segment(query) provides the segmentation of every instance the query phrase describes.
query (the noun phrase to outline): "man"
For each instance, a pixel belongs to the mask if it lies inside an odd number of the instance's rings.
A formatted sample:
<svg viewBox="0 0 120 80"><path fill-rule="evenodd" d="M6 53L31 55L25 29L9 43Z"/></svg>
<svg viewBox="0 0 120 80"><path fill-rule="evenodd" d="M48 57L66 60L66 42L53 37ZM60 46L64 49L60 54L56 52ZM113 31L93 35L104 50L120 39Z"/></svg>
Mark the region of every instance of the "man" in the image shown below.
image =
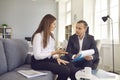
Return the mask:
<svg viewBox="0 0 120 80"><path fill-rule="evenodd" d="M67 54L66 56L69 61L70 61L77 57L79 54L79 52L83 50L94 49L95 53L94 54L89 56L85 56L82 60L75 62L74 63L75 66L80 68L83 69L85 67L91 67L92 69L96 69L97 66L99 61L99 56L98 49L97 49L95 41L93 36L88 34L89 33L85 33L87 32L87 28L88 24L83 20L81 20L77 22L76 27L76 33L74 35L70 36L67 47L66 51L70 54Z"/></svg>

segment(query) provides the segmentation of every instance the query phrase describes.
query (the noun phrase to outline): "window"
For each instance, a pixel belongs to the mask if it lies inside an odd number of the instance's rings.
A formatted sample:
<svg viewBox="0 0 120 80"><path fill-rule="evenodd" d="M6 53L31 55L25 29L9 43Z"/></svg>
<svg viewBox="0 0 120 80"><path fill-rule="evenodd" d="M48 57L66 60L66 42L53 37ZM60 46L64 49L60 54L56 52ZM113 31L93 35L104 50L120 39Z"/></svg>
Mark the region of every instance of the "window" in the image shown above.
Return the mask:
<svg viewBox="0 0 120 80"><path fill-rule="evenodd" d="M112 31L111 29L112 25L110 23L111 21L109 20L105 22L103 22L101 18L104 16L107 16L109 14L112 19L113 19L113 28L114 26L113 30L113 34L115 42L119 42L119 15L120 17L119 12L119 0L96 0L95 11L95 20L94 20L95 22L94 27L95 25L94 30L95 39L106 40L107 40L107 41L112 39L112 34L111 30Z"/></svg>
<svg viewBox="0 0 120 80"><path fill-rule="evenodd" d="M66 3L66 25L70 25L71 23L71 0L67 0Z"/></svg>
<svg viewBox="0 0 120 80"><path fill-rule="evenodd" d="M94 34L96 39L107 39L108 37L108 33L107 35L108 30L107 25L105 22L104 24L101 18L103 16L107 15L107 0L96 0L95 14L95 21Z"/></svg>
<svg viewBox="0 0 120 80"><path fill-rule="evenodd" d="M119 38L119 3L118 5L119 1L120 0L111 0L110 5L110 15L113 20L113 28L114 26L113 30L114 38L115 42L118 42ZM110 31L110 35L112 35L112 33ZM111 38L112 36L109 37ZM111 27L110 30L111 31Z"/></svg>

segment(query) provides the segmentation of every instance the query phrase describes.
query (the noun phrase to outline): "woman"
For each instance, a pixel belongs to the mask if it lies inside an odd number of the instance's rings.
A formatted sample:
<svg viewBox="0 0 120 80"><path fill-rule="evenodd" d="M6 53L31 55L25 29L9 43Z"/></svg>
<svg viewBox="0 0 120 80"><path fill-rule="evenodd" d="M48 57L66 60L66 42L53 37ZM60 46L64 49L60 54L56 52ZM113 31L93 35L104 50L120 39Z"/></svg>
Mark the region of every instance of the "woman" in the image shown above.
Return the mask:
<svg viewBox="0 0 120 80"><path fill-rule="evenodd" d="M31 62L31 67L36 70L48 70L54 73L54 74L58 74L57 80L67 80L68 76L69 77L73 80L77 80L75 78L75 73L77 70L74 66L67 61L63 60L59 58L59 54L66 54L68 53L62 50L55 50L55 39L53 34L52 33L53 29L54 30L56 23L56 18L50 14L48 14L44 16L38 28L35 32L32 37L33 50L33 54Z"/></svg>

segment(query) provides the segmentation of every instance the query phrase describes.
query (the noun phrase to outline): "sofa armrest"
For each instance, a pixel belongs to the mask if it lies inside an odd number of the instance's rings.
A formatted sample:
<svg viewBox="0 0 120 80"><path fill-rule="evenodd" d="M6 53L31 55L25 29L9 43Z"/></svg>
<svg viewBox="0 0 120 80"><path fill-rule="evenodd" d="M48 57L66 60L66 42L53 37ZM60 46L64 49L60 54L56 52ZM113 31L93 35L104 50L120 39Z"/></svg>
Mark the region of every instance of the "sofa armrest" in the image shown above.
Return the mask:
<svg viewBox="0 0 120 80"><path fill-rule="evenodd" d="M25 59L25 64L30 64L31 62L31 54L27 54L26 61Z"/></svg>

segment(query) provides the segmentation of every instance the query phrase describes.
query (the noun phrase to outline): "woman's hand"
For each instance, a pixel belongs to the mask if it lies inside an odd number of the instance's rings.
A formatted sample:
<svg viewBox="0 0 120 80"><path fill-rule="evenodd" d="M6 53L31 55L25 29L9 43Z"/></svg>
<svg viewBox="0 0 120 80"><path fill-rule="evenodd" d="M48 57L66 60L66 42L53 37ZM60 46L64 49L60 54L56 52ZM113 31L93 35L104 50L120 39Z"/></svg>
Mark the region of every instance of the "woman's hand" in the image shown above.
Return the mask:
<svg viewBox="0 0 120 80"><path fill-rule="evenodd" d="M55 54L68 54L68 52L66 52L63 50L60 49L52 52L53 56Z"/></svg>
<svg viewBox="0 0 120 80"><path fill-rule="evenodd" d="M61 58L57 58L57 61L59 65L64 64L65 65L69 63L68 61L60 59Z"/></svg>
<svg viewBox="0 0 120 80"><path fill-rule="evenodd" d="M93 58L93 56L85 56L84 59L88 61L92 60Z"/></svg>

